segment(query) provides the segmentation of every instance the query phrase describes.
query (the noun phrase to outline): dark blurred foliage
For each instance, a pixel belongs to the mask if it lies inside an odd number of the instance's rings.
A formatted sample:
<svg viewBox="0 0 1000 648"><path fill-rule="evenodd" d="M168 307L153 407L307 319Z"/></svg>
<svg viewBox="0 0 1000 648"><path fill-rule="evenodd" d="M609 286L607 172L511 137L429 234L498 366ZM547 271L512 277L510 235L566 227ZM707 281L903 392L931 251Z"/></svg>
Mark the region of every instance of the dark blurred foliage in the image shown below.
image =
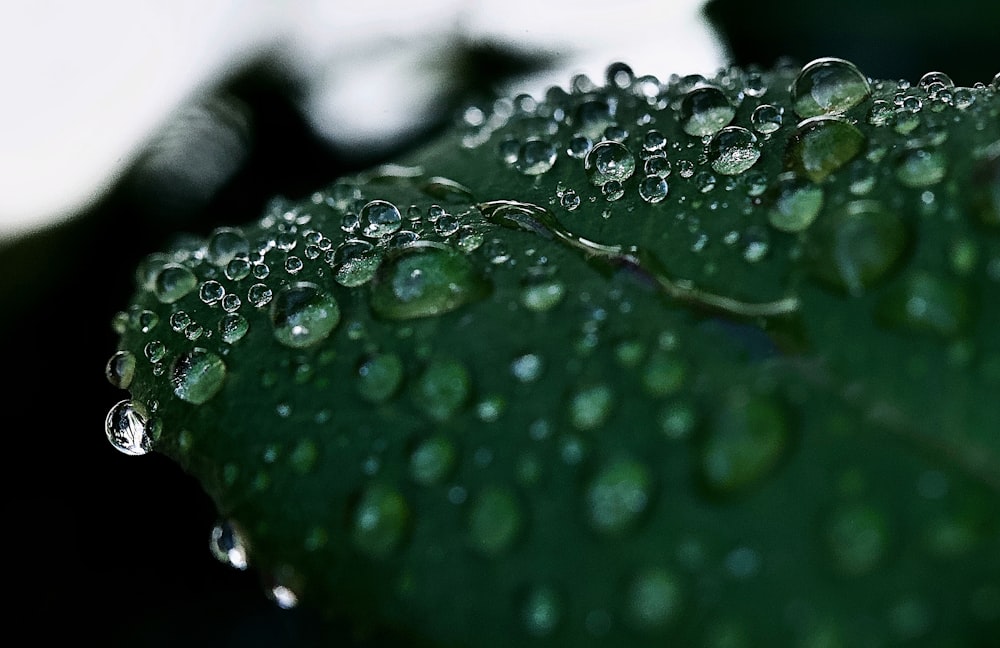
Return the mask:
<svg viewBox="0 0 1000 648"><path fill-rule="evenodd" d="M337 177L380 161L360 151L341 151L316 138L295 108L296 86L275 69L264 64L250 68L172 124L98 205L59 227L0 248L0 342L5 363L4 400L9 507L5 527L13 548L8 554L14 568L8 580L15 604L8 616L14 628L29 631L35 640L69 638L71 645L132 646L314 646L330 634L347 636L346 628L324 628L308 611L279 609L265 595L257 574L221 566L208 552L208 539L215 517L212 504L193 480L162 456L126 457L112 448L101 430L107 410L125 395L105 381L103 367L118 343L109 323L114 313L126 306L134 288L133 269L144 255L164 248L176 233L208 234L215 226L241 224L256 218L273 195L301 198ZM928 70L944 70L960 85L990 80L1000 66L995 34L1000 33L1000 4L958 0L945 3L792 3L775 0L714 0L707 11L730 44L736 63L768 65L785 56L801 63L825 54L849 58L871 77L916 79ZM450 105L456 109L469 98L488 94L492 83L545 62L525 60L501 51L471 50L463 54L465 83ZM419 135L428 138L453 116L442 110L442 120ZM400 142L398 148L381 154L388 158L416 143ZM368 644L343 638L338 646Z"/></svg>

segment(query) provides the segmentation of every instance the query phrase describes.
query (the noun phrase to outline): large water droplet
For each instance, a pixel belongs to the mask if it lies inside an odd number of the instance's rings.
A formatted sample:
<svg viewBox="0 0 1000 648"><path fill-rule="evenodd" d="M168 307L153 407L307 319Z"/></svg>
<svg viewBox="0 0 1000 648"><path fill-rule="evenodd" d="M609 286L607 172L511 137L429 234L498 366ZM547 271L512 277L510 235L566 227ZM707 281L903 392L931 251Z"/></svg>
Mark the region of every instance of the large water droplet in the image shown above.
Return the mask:
<svg viewBox="0 0 1000 648"><path fill-rule="evenodd" d="M156 275L153 292L161 303L171 303L175 302L194 290L197 285L198 281L193 272L186 267L176 263L168 263L163 266Z"/></svg>
<svg viewBox="0 0 1000 648"><path fill-rule="evenodd" d="M593 529L602 534L619 534L633 527L647 508L652 492L652 479L645 465L633 459L623 458L605 464L589 483L586 493L586 514Z"/></svg>
<svg viewBox="0 0 1000 648"><path fill-rule="evenodd" d="M475 269L467 256L439 244L424 243L411 245L386 261L380 269L372 286L371 307L378 316L388 319L397 320L434 316L453 311L468 303L481 299L490 293L491 286Z"/></svg>
<svg viewBox="0 0 1000 648"><path fill-rule="evenodd" d="M854 64L840 58L826 57L814 60L803 67L792 84L790 92L794 110L801 117L805 118L845 112L868 98L872 90L867 79Z"/></svg>
<svg viewBox="0 0 1000 648"><path fill-rule="evenodd" d="M712 138L708 146L708 160L714 170L725 175L737 175L744 172L755 164L760 156L760 150L756 147L757 137L747 129L737 126L727 126L716 133Z"/></svg>
<svg viewBox="0 0 1000 648"><path fill-rule="evenodd" d="M585 171L592 184L596 186L602 186L611 181L622 182L633 175L635 168L635 160L631 153L623 144L613 141L602 141L593 147L585 158Z"/></svg>
<svg viewBox="0 0 1000 648"><path fill-rule="evenodd" d="M785 154L785 166L815 182L820 182L858 155L863 149L866 143L866 138L856 127L837 117L815 117L804 121L799 124L795 133L788 143Z"/></svg>
<svg viewBox="0 0 1000 648"><path fill-rule="evenodd" d="M690 91L682 98L678 111L678 117L684 132L690 135L699 137L707 135L712 135L730 123L735 115L736 109L722 90L713 86L703 86Z"/></svg>
<svg viewBox="0 0 1000 648"><path fill-rule="evenodd" d="M807 248L807 254L813 274L823 280L856 296L888 274L902 257L907 245L907 233L902 219L894 212L887 211L879 201L857 200L828 211L815 231L811 233Z"/></svg>
<svg viewBox="0 0 1000 648"><path fill-rule="evenodd" d="M520 505L514 493L507 488L499 487L487 487L476 496L471 503L468 524L469 540L473 548L489 556L496 556L508 550L520 533L523 523L523 517Z"/></svg>
<svg viewBox="0 0 1000 648"><path fill-rule="evenodd" d="M816 219L823 205L825 195L822 188L790 172L779 175L772 189L772 204L767 214L769 223L777 229L787 232L800 232L806 230Z"/></svg>
<svg viewBox="0 0 1000 648"><path fill-rule="evenodd" d="M122 400L111 408L105 420L105 433L111 445L124 454L135 456L143 455L152 451L155 440L154 427L150 425L146 410L140 403L128 400Z"/></svg>
<svg viewBox="0 0 1000 648"><path fill-rule="evenodd" d="M214 353L202 348L195 348L177 357L173 364L171 374L174 394L182 400L194 404L202 404L214 396L222 387L226 374L226 367L222 359Z"/></svg>
<svg viewBox="0 0 1000 648"><path fill-rule="evenodd" d="M325 339L334 329L340 320L340 309L335 299L314 284L306 282L300 282L286 286L276 294L271 305L270 316L274 329L274 336L280 343L293 348L303 348L311 346Z"/></svg>
<svg viewBox="0 0 1000 648"><path fill-rule="evenodd" d="M883 514L872 507L864 504L853 504L839 507L830 515L825 524L825 532L827 548L837 570L846 576L858 576L871 572L884 558L888 550L889 540L888 524Z"/></svg>
<svg viewBox="0 0 1000 648"><path fill-rule="evenodd" d="M377 483L367 487L357 502L352 518L351 537L355 547L364 554L376 558L384 558L396 550L406 536L410 519L410 509L402 494L388 485Z"/></svg>
<svg viewBox="0 0 1000 648"><path fill-rule="evenodd" d="M736 392L730 396L716 413L701 449L700 466L704 482L712 491L722 494L730 494L742 491L758 484L773 471L787 449L789 433L786 417L778 403L771 397L741 392Z"/></svg>

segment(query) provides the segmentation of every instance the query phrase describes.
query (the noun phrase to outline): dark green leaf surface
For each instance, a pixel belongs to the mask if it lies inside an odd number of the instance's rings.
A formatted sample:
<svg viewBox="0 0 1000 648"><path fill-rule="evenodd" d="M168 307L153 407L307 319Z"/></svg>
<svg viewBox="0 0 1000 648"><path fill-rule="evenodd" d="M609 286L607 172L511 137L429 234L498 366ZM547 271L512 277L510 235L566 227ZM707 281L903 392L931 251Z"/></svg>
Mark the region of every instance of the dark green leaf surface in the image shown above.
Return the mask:
<svg viewBox="0 0 1000 648"><path fill-rule="evenodd" d="M391 631L404 643L433 646L786 645L798 646L991 645L1000 629L1000 131L1000 92L994 84L961 89L935 73L913 83L869 80L844 60L822 59L801 69L723 70L713 77L641 78L619 64L599 84L581 77L539 100L524 95L469 109L453 130L396 165L341 179L301 203L277 199L259 220L152 255L138 271L136 298L114 320L122 339L108 377L131 394L108 414L108 438L128 453L164 452L197 477L220 509L220 556L237 563L245 551L279 603L312 606L355 623L360 634Z"/></svg>

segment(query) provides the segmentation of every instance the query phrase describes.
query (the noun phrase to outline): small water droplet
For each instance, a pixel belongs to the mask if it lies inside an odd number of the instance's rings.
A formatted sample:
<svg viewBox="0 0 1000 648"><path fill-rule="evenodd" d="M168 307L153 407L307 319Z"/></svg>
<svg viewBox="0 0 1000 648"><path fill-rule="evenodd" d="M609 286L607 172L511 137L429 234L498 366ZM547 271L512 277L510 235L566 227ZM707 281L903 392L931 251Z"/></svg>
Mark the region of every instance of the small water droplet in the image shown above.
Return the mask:
<svg viewBox="0 0 1000 648"><path fill-rule="evenodd" d="M523 515L517 498L511 490L503 487L487 487L475 496L470 504L468 523L468 534L471 547L488 556L496 556L507 551L517 538L523 527Z"/></svg>
<svg viewBox="0 0 1000 648"><path fill-rule="evenodd" d="M471 393L471 377L463 365L453 360L436 359L430 363L415 385L414 397L417 406L432 419L439 422L446 421L456 414L467 402Z"/></svg>
<svg viewBox="0 0 1000 648"><path fill-rule="evenodd" d="M243 338L249 330L249 324L245 317L238 313L228 313L219 321L219 330L222 340L228 344L232 344Z"/></svg>
<svg viewBox="0 0 1000 648"><path fill-rule="evenodd" d="M638 191L641 198L646 202L652 204L658 203L665 199L669 192L669 186L667 182L664 178L657 175L649 175L640 180Z"/></svg>
<svg viewBox="0 0 1000 648"><path fill-rule="evenodd" d="M713 86L704 86L693 89L683 96L678 111L678 118L685 133L697 137L712 135L730 123L735 115L736 109L722 90Z"/></svg>
<svg viewBox="0 0 1000 648"><path fill-rule="evenodd" d="M655 175L665 179L670 175L672 168L671 162L664 156L656 156L648 158L644 165L644 171L646 175Z"/></svg>
<svg viewBox="0 0 1000 648"><path fill-rule="evenodd" d="M398 355L391 353L383 353L367 358L358 369L358 390L361 397L369 402L380 403L388 401L398 391L403 379L403 364Z"/></svg>
<svg viewBox="0 0 1000 648"><path fill-rule="evenodd" d="M682 604L683 590L680 579L669 570L659 567L643 569L632 578L627 587L625 595L625 606L626 618L635 629L647 632L662 629L678 618Z"/></svg>
<svg viewBox="0 0 1000 648"><path fill-rule="evenodd" d="M796 113L803 118L842 113L866 100L872 91L868 80L853 63L839 58L826 57L814 60L803 67L793 82L790 90L793 107Z"/></svg>
<svg viewBox="0 0 1000 648"><path fill-rule="evenodd" d="M591 140L585 136L581 135L575 135L570 140L567 149L567 153L570 157L583 160L593 147Z"/></svg>
<svg viewBox="0 0 1000 648"><path fill-rule="evenodd" d="M249 303L256 307L260 308L268 304L273 298L273 292L270 287L263 283L257 283L250 286L247 293L247 299Z"/></svg>
<svg viewBox="0 0 1000 648"><path fill-rule="evenodd" d="M601 534L616 535L632 528L647 508L652 492L652 481L648 470L644 464L632 459L622 458L605 464L597 473L589 483L586 492L586 510L588 519L593 529Z"/></svg>
<svg viewBox="0 0 1000 648"><path fill-rule="evenodd" d="M545 586L538 586L530 589L526 594L521 609L521 614L526 632L535 637L545 637L551 635L558 626L562 616L563 603L561 598L555 589Z"/></svg>
<svg viewBox="0 0 1000 648"><path fill-rule="evenodd" d="M760 157L761 153L757 146L757 137L747 129L737 126L728 126L718 131L712 138L708 146L708 160L713 170L724 175L737 175L747 170L755 164Z"/></svg>
<svg viewBox="0 0 1000 648"><path fill-rule="evenodd" d="M514 167L523 174L532 176L544 174L553 167L557 159L557 149L551 142L537 138L529 138L520 147Z"/></svg>
<svg viewBox="0 0 1000 648"><path fill-rule="evenodd" d="M274 336L280 343L293 348L303 348L311 346L325 339L334 329L340 320L340 309L335 299L314 284L306 282L299 282L287 286L280 290L271 304L270 315Z"/></svg>
<svg viewBox="0 0 1000 648"><path fill-rule="evenodd" d="M110 384L117 388L124 389L128 389L133 379L136 366L136 358L132 352L125 350L119 350L110 358L106 365L105 372L106 377Z"/></svg>
<svg viewBox="0 0 1000 648"><path fill-rule="evenodd" d="M246 543L238 529L231 523L227 521L220 521L212 528L209 545L212 555L222 563L239 570L245 570L248 566L248 554Z"/></svg>
<svg viewBox="0 0 1000 648"><path fill-rule="evenodd" d="M183 401L197 405L205 402L212 398L222 388L226 375L226 366L220 357L205 349L197 347L180 355L173 363L171 373L174 394Z"/></svg>
<svg viewBox="0 0 1000 648"><path fill-rule="evenodd" d="M592 184L596 186L601 186L610 181L622 182L631 176L635 169L635 160L631 153L623 144L613 141L602 141L594 146L587 155L585 159L585 171Z"/></svg>
<svg viewBox="0 0 1000 648"><path fill-rule="evenodd" d="M781 127L783 120L783 108L770 104L761 104L753 110L750 120L752 126L759 134L768 135L776 131Z"/></svg>
<svg viewBox="0 0 1000 648"><path fill-rule="evenodd" d="M537 381L541 376L543 365L540 355L528 353L515 358L511 365L511 372L517 380L523 383L528 383Z"/></svg>
<svg viewBox="0 0 1000 648"><path fill-rule="evenodd" d="M199 297L202 302L208 305L214 304L220 301L226 294L225 289L219 281L209 280L202 283L199 292Z"/></svg>
<svg viewBox="0 0 1000 648"><path fill-rule="evenodd" d="M577 391L572 397L569 404L569 417L573 426L580 430L594 430L606 422L611 413L614 400L613 392L609 386L604 384L598 384Z"/></svg>
<svg viewBox="0 0 1000 648"><path fill-rule="evenodd" d="M361 495L354 509L352 520L351 536L354 546L363 553L374 558L384 558L393 553L405 539L411 516L409 506L401 493L392 487L381 483L376 483L368 486Z"/></svg>
<svg viewBox="0 0 1000 648"><path fill-rule="evenodd" d="M550 280L530 284L522 288L520 299L523 306L528 309L535 312L543 312L551 309L561 302L566 292L564 284L555 280Z"/></svg>
<svg viewBox="0 0 1000 648"><path fill-rule="evenodd" d="M135 456L144 455L152 451L156 436L157 428L150 424L147 411L140 403L126 399L118 402L110 410L105 421L105 433L111 445L124 454Z"/></svg>
<svg viewBox="0 0 1000 648"><path fill-rule="evenodd" d="M437 435L424 440L416 446L410 456L409 469L411 478L417 483L425 486L439 484L450 476L455 466L456 452L453 442L443 435Z"/></svg>
<svg viewBox="0 0 1000 648"><path fill-rule="evenodd" d="M877 307L877 320L887 326L932 333L945 337L951 337L963 331L971 319L971 304L965 285L949 279L935 276L925 272L917 272L910 275L886 293Z"/></svg>
<svg viewBox="0 0 1000 648"><path fill-rule="evenodd" d="M364 205L359 214L360 221L364 235L370 238L379 238L390 235L400 229L402 222L402 217L399 210L393 203L383 200L372 200Z"/></svg>

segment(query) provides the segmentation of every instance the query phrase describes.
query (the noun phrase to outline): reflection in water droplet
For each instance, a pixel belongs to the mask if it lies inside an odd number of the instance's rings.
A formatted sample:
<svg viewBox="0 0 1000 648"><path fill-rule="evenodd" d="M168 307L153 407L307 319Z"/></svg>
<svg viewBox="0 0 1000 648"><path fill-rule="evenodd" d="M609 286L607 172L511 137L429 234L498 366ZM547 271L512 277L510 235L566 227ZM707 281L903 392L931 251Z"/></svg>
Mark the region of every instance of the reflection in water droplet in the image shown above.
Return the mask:
<svg viewBox="0 0 1000 648"><path fill-rule="evenodd" d="M799 124L793 137L789 140L785 154L786 167L808 178L814 182L820 182L858 155L863 149L866 143L866 138L856 127L838 117L815 117L804 121Z"/></svg>
<svg viewBox="0 0 1000 648"><path fill-rule="evenodd" d="M274 336L280 343L293 348L303 348L311 346L325 339L334 329L340 320L340 309L335 299L314 284L306 282L290 284L278 292L271 305L270 316L274 329Z"/></svg>
<svg viewBox="0 0 1000 648"><path fill-rule="evenodd" d="M110 358L106 365L105 372L106 377L110 384L121 389L128 389L134 377L134 373L136 365L136 358L130 351L124 350L119 350Z"/></svg>
<svg viewBox="0 0 1000 648"><path fill-rule="evenodd" d="M711 86L697 87L682 98L678 111L678 117L684 132L690 135L699 137L714 134L732 121L736 112L735 108L721 89Z"/></svg>
<svg viewBox="0 0 1000 648"><path fill-rule="evenodd" d="M384 558L394 552L405 538L410 519L410 509L402 494L395 489L385 484L375 483L366 488L355 507L352 518L351 538L355 547L364 554L374 558Z"/></svg>
<svg viewBox="0 0 1000 648"><path fill-rule="evenodd" d="M248 555L246 544L238 530L228 521L221 521L212 528L210 540L210 550L213 556L221 562L239 570L245 570L248 566Z"/></svg>
<svg viewBox="0 0 1000 648"><path fill-rule="evenodd" d="M202 404L214 396L222 387L226 374L226 366L219 356L203 348L195 348L178 357L173 364L171 374L174 394L183 401L195 404Z"/></svg>
<svg viewBox="0 0 1000 648"><path fill-rule="evenodd" d="M794 81L790 91L794 110L801 117L805 118L844 112L866 100L872 91L867 79L854 64L842 59L827 57L814 60L803 67Z"/></svg>
<svg viewBox="0 0 1000 648"><path fill-rule="evenodd" d="M143 455L152 451L155 440L155 427L149 424L148 416L145 409L141 404L128 400L122 400L111 408L105 420L105 433L111 445L124 454L135 456Z"/></svg>
<svg viewBox="0 0 1000 648"><path fill-rule="evenodd" d="M587 517L593 529L602 534L619 534L633 527L647 507L652 493L652 482L648 469L640 462L630 459L619 459L604 465L589 483L586 493L586 507Z"/></svg>
<svg viewBox="0 0 1000 648"><path fill-rule="evenodd" d="M156 277L153 291L158 300L163 303L171 303L175 302L194 290L198 282L197 278L191 270L184 266L174 263L168 263L161 268Z"/></svg>
<svg viewBox="0 0 1000 648"><path fill-rule="evenodd" d="M468 533L471 546L478 551L489 556L496 556L508 550L520 533L523 523L521 508L513 492L504 487L487 487L476 496L470 504L470 511L468 521Z"/></svg>
<svg viewBox="0 0 1000 648"><path fill-rule="evenodd" d="M376 315L386 319L399 320L435 316L453 311L469 303L479 300L489 294L491 286L476 270L467 256L442 245L430 244L417 244L409 247L387 260L380 269L372 286L371 297L371 306Z"/></svg>
<svg viewBox="0 0 1000 648"><path fill-rule="evenodd" d="M716 172L726 175L737 175L744 172L755 164L761 155L760 150L756 147L757 137L747 129L737 126L727 126L716 133L712 138L708 146L708 159L711 166Z"/></svg>

